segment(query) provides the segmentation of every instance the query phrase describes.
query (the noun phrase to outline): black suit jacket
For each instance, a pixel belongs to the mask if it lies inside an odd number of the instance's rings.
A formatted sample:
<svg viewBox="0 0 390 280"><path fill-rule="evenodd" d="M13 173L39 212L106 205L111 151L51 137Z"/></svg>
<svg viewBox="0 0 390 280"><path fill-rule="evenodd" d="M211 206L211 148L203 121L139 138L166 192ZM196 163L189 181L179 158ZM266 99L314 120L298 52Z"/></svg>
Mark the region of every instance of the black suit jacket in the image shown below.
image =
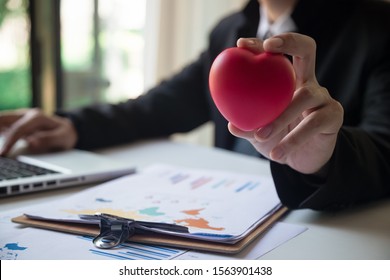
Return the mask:
<svg viewBox="0 0 390 280"><path fill-rule="evenodd" d="M390 61L388 53L390 49L390 10L388 4L375 1L341 0L299 0L292 16L300 33L305 34L315 39L317 43L317 62L316 73L320 84L328 89L331 95L343 105L345 111L344 124L338 136L337 146L330 161L326 179L320 180L313 176L299 174L287 166L271 162L271 169L278 193L283 203L291 208L338 209L353 204L389 196L390 187ZM257 0L251 0L244 9L222 20L210 34L208 49L196 60L170 79L165 81L137 99L117 104L107 104L97 105L62 114L72 119L79 134L78 148L93 149L153 137L167 136L176 132L187 132L208 121L215 122L215 146L231 150L235 139L227 130L227 122L220 114L211 100L208 85L208 77L211 64L217 55L226 48L234 46L239 37L255 37L259 19L259 8Z"/></svg>

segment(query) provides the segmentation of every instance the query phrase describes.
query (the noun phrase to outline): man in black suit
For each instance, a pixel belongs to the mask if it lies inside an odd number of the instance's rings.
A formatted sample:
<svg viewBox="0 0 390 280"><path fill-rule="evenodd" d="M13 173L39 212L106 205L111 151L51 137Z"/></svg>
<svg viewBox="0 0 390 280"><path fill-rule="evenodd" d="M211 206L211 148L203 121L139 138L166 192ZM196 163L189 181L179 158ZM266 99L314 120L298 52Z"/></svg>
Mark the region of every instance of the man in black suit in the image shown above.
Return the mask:
<svg viewBox="0 0 390 280"><path fill-rule="evenodd" d="M170 79L165 81L137 99L114 105L109 104L87 107L71 112L62 112L54 116L47 116L38 110L18 111L0 116L0 131L5 130L6 142L0 153L6 154L18 138L26 138L31 150L42 151L53 149L67 149L73 147L91 149L133 141L146 138L166 136L176 132L186 132L208 121L215 122L215 146L254 154L270 159L272 173L278 193L283 203L290 208L341 209L353 204L390 196L390 57L387 53L390 48L390 4L383 2L366 0L251 0L244 9L222 20L211 33L209 47L198 59ZM297 79L297 85L292 102L285 112L271 124L250 132L241 131L226 121L218 111L211 100L208 85L208 76L211 63L220 52L237 44L255 52L268 51L284 53L291 56ZM276 35L263 42L256 38L262 38L269 31Z"/></svg>

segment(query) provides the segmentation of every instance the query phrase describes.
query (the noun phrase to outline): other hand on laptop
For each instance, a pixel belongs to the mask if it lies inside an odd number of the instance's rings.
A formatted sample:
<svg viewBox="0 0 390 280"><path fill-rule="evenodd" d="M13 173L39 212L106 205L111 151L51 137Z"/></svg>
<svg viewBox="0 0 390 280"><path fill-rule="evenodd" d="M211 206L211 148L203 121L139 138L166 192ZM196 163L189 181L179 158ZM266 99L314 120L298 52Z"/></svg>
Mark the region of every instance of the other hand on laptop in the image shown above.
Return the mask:
<svg viewBox="0 0 390 280"><path fill-rule="evenodd" d="M77 139L77 133L71 121L68 119L57 116L48 116L38 109L19 109L21 110L9 111L0 113L0 131L4 139L3 145L0 148L0 155L3 156L9 153L17 141L21 139L25 140L27 144L27 148L29 152L38 153L47 152L55 150L64 150L73 148L75 146Z"/></svg>

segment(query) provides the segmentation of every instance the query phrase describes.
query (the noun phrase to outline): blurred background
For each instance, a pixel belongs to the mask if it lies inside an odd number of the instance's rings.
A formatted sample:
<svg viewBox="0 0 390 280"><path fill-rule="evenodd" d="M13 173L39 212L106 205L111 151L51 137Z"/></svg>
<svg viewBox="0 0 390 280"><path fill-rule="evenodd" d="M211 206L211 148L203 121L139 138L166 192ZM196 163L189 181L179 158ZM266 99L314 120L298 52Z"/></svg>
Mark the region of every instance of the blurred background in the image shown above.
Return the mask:
<svg viewBox="0 0 390 280"><path fill-rule="evenodd" d="M5 110L29 107L39 107L48 113L61 109L70 109L99 102L115 102L136 97L166 77L179 70L186 64L195 59L206 45L209 32L213 26L220 18L233 11L241 8L247 2L243 0L73 0L0 0L0 110ZM211 146L210 125L206 126L188 135L175 135L174 138L181 141L190 141Z"/></svg>

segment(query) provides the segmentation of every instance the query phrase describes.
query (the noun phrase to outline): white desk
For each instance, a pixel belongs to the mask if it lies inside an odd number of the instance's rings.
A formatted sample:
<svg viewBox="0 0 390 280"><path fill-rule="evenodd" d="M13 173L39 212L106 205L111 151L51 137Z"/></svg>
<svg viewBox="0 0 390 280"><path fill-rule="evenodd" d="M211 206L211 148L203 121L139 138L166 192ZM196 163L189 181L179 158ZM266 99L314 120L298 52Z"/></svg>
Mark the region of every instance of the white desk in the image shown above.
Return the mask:
<svg viewBox="0 0 390 280"><path fill-rule="evenodd" d="M310 229L264 256L262 259L390 259L390 200L386 200L339 213L324 213L308 210L300 210L292 211L283 219L287 222L306 226ZM195 146L165 141L152 141L104 150L98 152L114 159L123 161L140 168L157 162L161 162L198 168L204 168L228 170L252 174L270 174L268 163L262 160L218 149ZM48 201L55 198L61 198L87 187L83 186L64 190L58 190L4 199L0 199L0 212Z"/></svg>

